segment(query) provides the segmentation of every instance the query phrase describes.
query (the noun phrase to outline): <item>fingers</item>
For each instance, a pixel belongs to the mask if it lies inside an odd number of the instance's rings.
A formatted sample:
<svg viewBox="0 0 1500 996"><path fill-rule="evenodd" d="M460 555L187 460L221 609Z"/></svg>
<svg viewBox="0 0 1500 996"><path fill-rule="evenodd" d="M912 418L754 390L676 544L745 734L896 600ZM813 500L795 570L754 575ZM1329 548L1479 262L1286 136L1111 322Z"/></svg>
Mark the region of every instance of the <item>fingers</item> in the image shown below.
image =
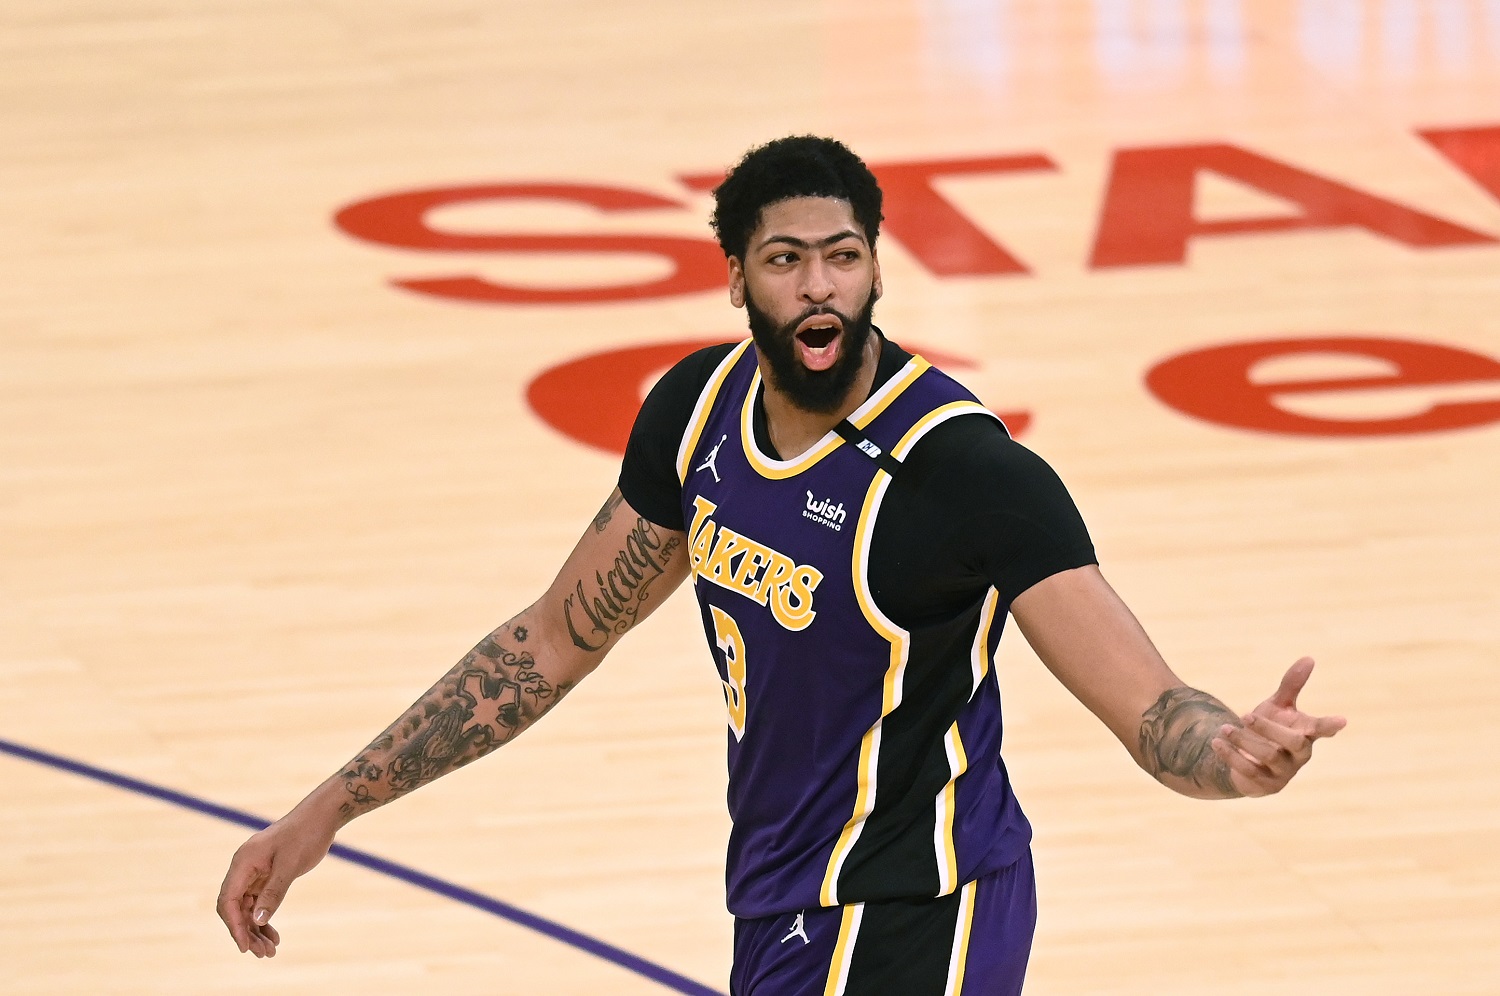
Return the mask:
<svg viewBox="0 0 1500 996"><path fill-rule="evenodd" d="M1324 738L1333 736L1344 728L1347 724L1346 718L1340 716L1314 717L1314 738Z"/></svg>
<svg viewBox="0 0 1500 996"><path fill-rule="evenodd" d="M261 927L253 927L251 934L251 953L260 958L271 958L275 957L280 938L278 932L269 925Z"/></svg>
<svg viewBox="0 0 1500 996"><path fill-rule="evenodd" d="M1221 736L1211 742L1212 749L1231 771L1233 785L1245 796L1254 797L1269 795L1281 791L1310 756L1310 748L1305 747L1302 753L1294 753L1289 749L1256 734L1227 724L1221 731Z"/></svg>
<svg viewBox="0 0 1500 996"><path fill-rule="evenodd" d="M279 932L267 922L258 924L254 922L254 911L260 907L259 893L252 892L240 898L239 907L241 918L245 926L246 945L241 950L253 954L259 958L274 957L280 941Z"/></svg>
<svg viewBox="0 0 1500 996"><path fill-rule="evenodd" d="M1244 718L1245 728L1225 724L1212 744L1215 753L1238 775L1241 789L1248 795L1264 795L1280 791L1311 758L1313 742L1320 738L1334 735L1347 724L1343 717L1307 717L1313 724L1307 731L1282 724L1261 715L1252 714Z"/></svg>
<svg viewBox="0 0 1500 996"><path fill-rule="evenodd" d="M1305 685L1314 667L1314 660L1309 657L1303 657L1291 666L1282 678L1279 686L1270 701L1276 705L1286 708L1295 708L1297 696Z"/></svg>
<svg viewBox="0 0 1500 996"><path fill-rule="evenodd" d="M258 925L252 922L252 906L256 899L253 894L227 900L221 896L219 906L220 916L225 922L241 953L251 953L258 957L274 957L280 938L275 928L268 924Z"/></svg>
<svg viewBox="0 0 1500 996"><path fill-rule="evenodd" d="M1299 757L1309 752L1310 739L1287 728L1278 729L1273 737L1266 728L1275 725L1251 716L1252 728L1240 728L1227 725L1221 729L1220 737L1250 761L1271 771L1280 771L1289 767L1294 770Z"/></svg>
<svg viewBox="0 0 1500 996"><path fill-rule="evenodd" d="M1268 776L1266 769L1256 761L1248 757L1224 738L1214 738L1210 745L1214 753L1230 769L1232 785L1244 796L1256 796L1268 794L1276 789L1262 787Z"/></svg>
<svg viewBox="0 0 1500 996"><path fill-rule="evenodd" d="M1264 795L1280 791L1310 758L1312 738L1296 730L1252 714L1247 720L1245 729L1225 724L1214 743L1215 751L1240 777L1242 791L1247 795Z"/></svg>
<svg viewBox="0 0 1500 996"><path fill-rule="evenodd" d="M1265 741L1284 751L1296 756L1310 751L1310 746L1314 736L1258 715L1252 714L1245 718L1246 727Z"/></svg>
<svg viewBox="0 0 1500 996"><path fill-rule="evenodd" d="M1306 714L1295 705L1314 668L1313 658L1305 657L1295 662L1286 672L1274 694L1243 718L1244 727L1225 725L1211 744L1215 754L1229 769L1235 786L1247 795L1263 795L1280 791L1310 758L1314 741L1334 735L1344 728L1346 720L1340 716L1317 717Z"/></svg>
<svg viewBox="0 0 1500 996"><path fill-rule="evenodd" d="M216 905L216 909L242 954L251 948L251 938L248 897L254 895L264 878L264 872L247 856L242 848L235 856L221 886Z"/></svg>
<svg viewBox="0 0 1500 996"><path fill-rule="evenodd" d="M293 873L280 872L273 867L272 873L255 898L251 920L254 926L264 928L268 926L270 918L280 906L295 876Z"/></svg>
<svg viewBox="0 0 1500 996"><path fill-rule="evenodd" d="M274 956L280 940L279 934L268 922L284 899L294 874L278 870L276 859L253 837L236 852L220 890L215 909L242 953L250 953L262 958Z"/></svg>

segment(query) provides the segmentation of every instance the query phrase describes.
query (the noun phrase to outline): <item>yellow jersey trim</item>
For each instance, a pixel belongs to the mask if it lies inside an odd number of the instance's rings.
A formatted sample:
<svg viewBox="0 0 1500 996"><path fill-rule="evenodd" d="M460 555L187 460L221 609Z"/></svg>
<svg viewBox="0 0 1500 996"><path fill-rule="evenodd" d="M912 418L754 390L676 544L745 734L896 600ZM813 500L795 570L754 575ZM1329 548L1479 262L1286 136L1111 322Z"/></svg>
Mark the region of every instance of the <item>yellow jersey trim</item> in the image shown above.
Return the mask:
<svg viewBox="0 0 1500 996"><path fill-rule="evenodd" d="M954 944L950 960L948 983L944 991L944 996L959 996L962 991L977 895L977 881L971 881L964 886L960 896L960 906Z"/></svg>
<svg viewBox="0 0 1500 996"><path fill-rule="evenodd" d="M971 699L989 672L991 665L991 657L989 649L989 637L997 617L999 597L999 591L992 587L987 594L981 610L981 615L971 653L971 666L973 677L971 692Z"/></svg>
<svg viewBox="0 0 1500 996"><path fill-rule="evenodd" d="M876 604L868 582L868 562L874 523L892 476L880 468L872 480L858 520L854 545L852 571L856 600L868 624L892 645L883 685L881 716L862 738L857 771L857 792L853 811L834 846L820 892L820 903L825 906L839 905L837 882L843 867L875 806L879 752L883 720L900 704L909 649L910 634L890 620ZM992 412L975 402L961 400L940 406L924 416L907 431L892 452L897 459L904 457L924 434L951 417L980 412L995 418ZM943 837L936 842L940 878L953 860L951 798L946 822L939 817L934 833ZM861 421L849 420L861 428L874 417L873 413ZM930 366L924 359L912 379ZM950 878L944 894L956 887ZM937 802L942 808L948 788ZM908 368L912 368L920 358L914 357Z"/></svg>
<svg viewBox="0 0 1500 996"><path fill-rule="evenodd" d="M789 460L772 459L760 450L754 439L754 405L763 382L758 368L742 404L741 428L743 449L751 467L763 477L774 480L783 480L794 476L811 467L843 444L845 440L832 430L805 452ZM847 420L861 430L883 411L931 365L919 356L912 356L900 371L871 395Z"/></svg>
<svg viewBox="0 0 1500 996"><path fill-rule="evenodd" d="M822 905L838 905L837 883L843 864L860 836L865 822L873 811L877 785L877 770L883 720L900 704L910 635L886 616L877 606L869 589L867 571L873 524L881 502L892 478L883 470L878 470L870 486L857 523L852 570L856 600L868 624L891 645L887 669L884 677L880 717L862 738L857 773L857 794L853 812L840 834L827 867L821 893Z"/></svg>
<svg viewBox="0 0 1500 996"><path fill-rule="evenodd" d="M839 933L830 966L830 971L825 984L824 996L843 996L847 983L848 974L864 908L862 903L844 907Z"/></svg>
<svg viewBox="0 0 1500 996"><path fill-rule="evenodd" d="M680 483L684 483L690 471L688 464L705 427L715 399L729 372L751 343L749 338L739 344L721 361L701 393L689 421L688 427L680 444L677 456L677 470Z"/></svg>
<svg viewBox="0 0 1500 996"><path fill-rule="evenodd" d="M953 831L955 812L956 781L967 769L968 764L957 722L954 722L943 740L950 771L950 778L938 794L936 802L937 816L935 823L936 851L939 873L939 895L949 895L958 886L958 873Z"/></svg>
<svg viewBox="0 0 1500 996"><path fill-rule="evenodd" d="M902 460L919 439L929 431L948 419L966 414L982 414L999 421L993 412L976 402L960 400L946 404L930 412L909 429L900 442L892 449L892 455Z"/></svg>

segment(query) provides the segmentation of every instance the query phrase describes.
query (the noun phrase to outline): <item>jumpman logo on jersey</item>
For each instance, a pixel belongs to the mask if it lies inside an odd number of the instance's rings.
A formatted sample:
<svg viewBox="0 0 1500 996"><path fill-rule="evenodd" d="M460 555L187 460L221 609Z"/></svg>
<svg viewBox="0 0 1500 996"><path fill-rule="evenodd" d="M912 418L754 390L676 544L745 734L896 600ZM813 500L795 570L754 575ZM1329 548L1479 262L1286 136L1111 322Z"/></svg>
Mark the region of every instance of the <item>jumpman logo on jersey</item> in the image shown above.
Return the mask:
<svg viewBox="0 0 1500 996"><path fill-rule="evenodd" d="M804 920L805 916L805 912L799 912L795 918L791 929L787 935L781 939L780 943L784 943L794 937L800 937L805 945L810 944L810 939L806 933Z"/></svg>
<svg viewBox="0 0 1500 996"><path fill-rule="evenodd" d="M707 469L713 473L716 483L721 480L718 472L716 468L715 463L719 450L727 439L727 434L722 436L719 442L713 448L710 452L706 460L699 466L695 468L695 472Z"/></svg>

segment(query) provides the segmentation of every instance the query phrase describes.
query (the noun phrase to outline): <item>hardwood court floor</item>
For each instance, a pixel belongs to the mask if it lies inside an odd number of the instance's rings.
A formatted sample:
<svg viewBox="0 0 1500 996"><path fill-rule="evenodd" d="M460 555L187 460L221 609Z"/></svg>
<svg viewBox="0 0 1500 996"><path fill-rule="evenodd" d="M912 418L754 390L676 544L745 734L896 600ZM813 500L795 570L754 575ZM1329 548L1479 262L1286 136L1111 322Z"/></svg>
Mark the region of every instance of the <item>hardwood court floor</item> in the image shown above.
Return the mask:
<svg viewBox="0 0 1500 996"><path fill-rule="evenodd" d="M447 897L333 859L296 887L278 920L286 945L274 963L238 956L211 909L241 826L20 755L22 745L263 817L276 817L369 739L483 634L538 593L613 484L618 458L558 430L526 400L542 372L602 352L740 334L742 317L693 273L705 256L612 255L597 235L705 238L706 200L678 178L717 172L751 144L794 131L842 136L901 190L881 248L887 292L878 321L898 341L963 361L954 371L996 409L1030 416L1023 439L1060 469L1088 519L1105 569L1184 678L1248 710L1304 652L1320 660L1304 702L1352 721L1283 797L1249 803L1195 804L1156 788L1011 634L1002 655L1010 768L1036 829L1042 912L1028 993L1479 993L1500 991L1500 791L1491 726L1500 704L1500 430L1494 374L1382 390L1262 393L1247 385L1392 374L1397 361L1330 348L1277 355L1203 402L1215 412L1283 410L1348 426L1467 404L1469 427L1391 435L1263 432L1184 413L1147 389L1146 374L1167 358L1237 343L1339 336L1415 343L1427 366L1500 359L1500 145L1479 129L1500 127L1500 3L1495 0L1029 0L840 0L789 6L557 1L193 5L179 0L9 0L0 23L0 738L0 986L16 993L386 992L650 993L663 985ZM724 991L731 926L722 906L724 713L690 599L679 594L546 722L500 754L348 828L342 842L543 916ZM549 197L452 200L386 243L350 236L335 212L388 194L548 183ZM395 285L467 274L499 296L682 279L684 294L568 302L481 301ZM502 253L506 233L574 236L588 252ZM595 381L563 379L592 425L613 426ZM1453 155L1417 133L1440 129L1467 136ZM478 239L415 248L433 230Z"/></svg>

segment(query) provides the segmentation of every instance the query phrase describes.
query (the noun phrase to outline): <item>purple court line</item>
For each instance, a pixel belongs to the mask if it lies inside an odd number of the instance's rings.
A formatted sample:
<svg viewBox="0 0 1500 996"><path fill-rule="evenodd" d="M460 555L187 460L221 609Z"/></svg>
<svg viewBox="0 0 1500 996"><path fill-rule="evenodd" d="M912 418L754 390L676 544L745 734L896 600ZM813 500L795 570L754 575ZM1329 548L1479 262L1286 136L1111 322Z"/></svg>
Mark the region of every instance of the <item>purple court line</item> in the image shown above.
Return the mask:
<svg viewBox="0 0 1500 996"><path fill-rule="evenodd" d="M554 939L644 977L668 989L689 996L724 996L704 985L622 949L492 897L355 848L334 844L329 853L333 856L491 914ZM264 829L271 821L190 795L0 738L0 752L140 794L253 830Z"/></svg>

